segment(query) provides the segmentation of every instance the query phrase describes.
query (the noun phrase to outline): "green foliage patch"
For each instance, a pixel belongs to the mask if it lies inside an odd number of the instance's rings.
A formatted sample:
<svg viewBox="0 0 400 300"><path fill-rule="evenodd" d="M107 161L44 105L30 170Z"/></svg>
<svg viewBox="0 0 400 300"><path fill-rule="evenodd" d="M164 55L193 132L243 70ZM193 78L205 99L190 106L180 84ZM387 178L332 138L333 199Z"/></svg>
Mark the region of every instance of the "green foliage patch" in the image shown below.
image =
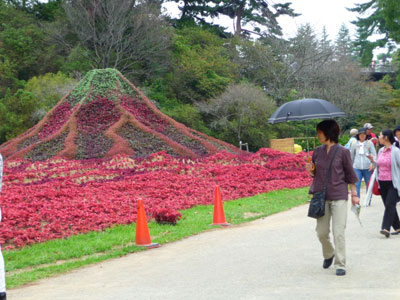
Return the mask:
<svg viewBox="0 0 400 300"><path fill-rule="evenodd" d="M110 68L106 69L96 69L89 72L84 77L72 92L70 97L68 99L72 106L79 102L83 101L84 103L88 103L92 100L97 97L103 97L107 95L109 100L113 100L112 92L118 89L124 93L129 95L133 93L134 95L133 89L121 78L121 74L117 70Z"/></svg>

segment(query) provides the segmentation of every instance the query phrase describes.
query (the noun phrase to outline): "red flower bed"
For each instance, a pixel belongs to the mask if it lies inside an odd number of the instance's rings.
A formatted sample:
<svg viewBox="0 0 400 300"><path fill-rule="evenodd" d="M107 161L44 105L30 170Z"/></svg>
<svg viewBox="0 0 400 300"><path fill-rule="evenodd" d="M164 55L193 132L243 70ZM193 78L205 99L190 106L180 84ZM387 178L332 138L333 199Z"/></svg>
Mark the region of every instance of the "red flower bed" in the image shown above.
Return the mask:
<svg viewBox="0 0 400 300"><path fill-rule="evenodd" d="M116 108L114 103L106 98L100 98L100 97L82 106L77 115L77 119L78 129L81 130L87 134L94 134L99 132L103 132L120 118L120 113Z"/></svg>
<svg viewBox="0 0 400 300"><path fill-rule="evenodd" d="M3 220L0 224L0 241L8 248L19 247L29 244L91 231L98 231L117 224L128 224L136 221L137 199L142 198L148 216L159 216L161 221L172 220L177 217L176 211L202 204L212 204L215 185L220 185L224 201L279 189L303 187L311 184L311 179L304 168L303 156L287 154L269 149L263 149L254 154L238 156L225 152L193 161L173 158L164 152L154 154L145 159L133 159L127 156L116 156L109 160L88 160L84 161L52 160L32 163L25 161L6 161L4 167L4 183L0 198L3 215Z"/></svg>

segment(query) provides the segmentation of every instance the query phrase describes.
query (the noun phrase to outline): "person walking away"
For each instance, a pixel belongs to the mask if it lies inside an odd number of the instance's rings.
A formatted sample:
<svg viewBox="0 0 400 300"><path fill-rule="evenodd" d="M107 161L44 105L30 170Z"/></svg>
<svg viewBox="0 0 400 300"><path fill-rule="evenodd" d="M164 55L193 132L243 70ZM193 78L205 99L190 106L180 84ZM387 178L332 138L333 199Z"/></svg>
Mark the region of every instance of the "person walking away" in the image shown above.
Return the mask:
<svg viewBox="0 0 400 300"><path fill-rule="evenodd" d="M379 134L379 143L384 146L378 151L377 166L377 175L379 190L385 207L381 229L380 233L384 235L386 238L390 238L390 228L393 227L396 235L400 233L400 222L396 207L398 201L400 196L400 149L393 147L394 139L393 131L386 129Z"/></svg>
<svg viewBox="0 0 400 300"><path fill-rule="evenodd" d="M393 131L394 136L395 140L394 144L392 145L394 145L398 148L400 148L400 125L398 125Z"/></svg>
<svg viewBox="0 0 400 300"><path fill-rule="evenodd" d="M350 150L353 143L357 141L356 136L358 134L358 130L356 129L351 129L350 132L350 138L347 143L346 143L344 147L345 147L345 148Z"/></svg>
<svg viewBox="0 0 400 300"><path fill-rule="evenodd" d="M325 215L317 219L316 232L322 246L323 258L323 269L329 268L334 260L334 264L336 271L336 275L341 276L346 274L345 228L346 228L348 204L347 206L348 192L348 186L350 183L352 203L354 205L359 204L359 199L356 190L355 183L358 182L358 177L353 168L350 153L347 149L338 144L338 140L340 129L335 120L324 120L318 124L316 128L318 138L322 145L316 148L313 153L312 162L306 162L305 166L307 171L314 177L309 193L311 194L322 191L324 186L328 168L336 150L336 156L332 163L331 171L331 175L327 186L325 206ZM330 237L330 230L332 220L332 227L334 246L332 245Z"/></svg>
<svg viewBox="0 0 400 300"><path fill-rule="evenodd" d="M373 125L369 123L365 123L363 127L366 129L367 137L368 140L371 140L374 145L375 147L378 141L378 138L376 136L372 131Z"/></svg>
<svg viewBox="0 0 400 300"><path fill-rule="evenodd" d="M0 248L0 300L6 300L6 291L5 274L4 261L1 249L1 246ZM0 191L1 193L2 186L3 166L3 160L1 154L0 155ZM0 210L0 223L1 221L2 216L1 213L1 208Z"/></svg>
<svg viewBox="0 0 400 300"><path fill-rule="evenodd" d="M366 140L367 136L365 128L360 128L356 137L357 142L353 144L350 150L351 155L351 159L353 163L353 167L359 179L359 180L356 184L356 189L358 197L360 198L360 189L363 177L364 178L366 186L367 187L374 168L374 164L376 160L376 152L375 148L373 144L370 140Z"/></svg>

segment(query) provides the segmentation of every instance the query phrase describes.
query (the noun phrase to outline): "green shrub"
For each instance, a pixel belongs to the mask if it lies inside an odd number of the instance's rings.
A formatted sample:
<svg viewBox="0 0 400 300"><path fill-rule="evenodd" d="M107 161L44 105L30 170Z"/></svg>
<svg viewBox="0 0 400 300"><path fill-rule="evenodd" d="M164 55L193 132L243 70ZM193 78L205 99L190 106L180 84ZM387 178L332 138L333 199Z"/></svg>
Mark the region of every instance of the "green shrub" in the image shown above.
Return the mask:
<svg viewBox="0 0 400 300"><path fill-rule="evenodd" d="M55 73L57 74L49 73L43 75L37 76L32 77L27 83L24 90L31 93L37 97L37 107L46 111L50 110L53 107L59 102L61 98L67 94L77 83L76 80L69 77L61 72Z"/></svg>
<svg viewBox="0 0 400 300"><path fill-rule="evenodd" d="M31 113L35 110L37 98L32 93L19 89L15 94L7 93L3 99L0 99L0 143L2 143L9 139L13 138L22 133L34 125L34 123L31 118Z"/></svg>
<svg viewBox="0 0 400 300"><path fill-rule="evenodd" d="M207 128L202 118L202 117L197 108L189 104L183 104L175 107L171 109L163 110L164 114L165 113L175 120L186 125L191 128L199 131L208 135L212 134L211 133L211 129Z"/></svg>
<svg viewBox="0 0 400 300"><path fill-rule="evenodd" d="M168 84L173 92L175 97L182 102L191 103L208 99L222 93L231 82L233 82L236 75L236 65L230 60L228 52L224 45L224 40L212 33L199 27L185 27L176 31L176 37L174 47L174 68L172 74L168 79Z"/></svg>

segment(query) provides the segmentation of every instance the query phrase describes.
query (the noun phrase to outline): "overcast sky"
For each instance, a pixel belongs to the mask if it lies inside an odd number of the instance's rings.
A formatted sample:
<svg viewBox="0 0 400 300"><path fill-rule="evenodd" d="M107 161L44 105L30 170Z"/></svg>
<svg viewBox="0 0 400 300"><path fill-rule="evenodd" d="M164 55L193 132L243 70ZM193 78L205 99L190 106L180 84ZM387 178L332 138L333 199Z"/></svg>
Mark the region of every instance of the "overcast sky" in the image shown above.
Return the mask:
<svg viewBox="0 0 400 300"><path fill-rule="evenodd" d="M335 39L340 28L341 24L345 24L353 36L356 30L354 25L349 22L356 20L357 13L350 12L345 8L350 8L355 6L354 3L363 3L367 1L365 0L293 0L291 5L297 13L301 13L301 16L294 18L290 18L286 16L281 17L278 19L280 24L283 29L285 36L291 36L296 33L297 29L301 24L310 23L311 25L317 33L321 33L323 27L324 25L331 39Z"/></svg>

